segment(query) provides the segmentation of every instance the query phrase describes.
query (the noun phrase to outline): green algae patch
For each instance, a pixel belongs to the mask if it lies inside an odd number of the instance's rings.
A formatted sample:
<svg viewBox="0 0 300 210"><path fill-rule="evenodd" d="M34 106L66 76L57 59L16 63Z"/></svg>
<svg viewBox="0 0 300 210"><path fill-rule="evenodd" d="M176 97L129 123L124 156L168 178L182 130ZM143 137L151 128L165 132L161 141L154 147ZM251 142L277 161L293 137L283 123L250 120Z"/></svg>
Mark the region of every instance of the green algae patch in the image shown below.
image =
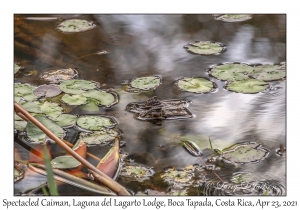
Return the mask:
<svg viewBox="0 0 300 210"><path fill-rule="evenodd" d="M257 93L261 92L265 90L269 87L268 83L265 82L260 80L252 79L246 79L248 80L235 81L228 84L225 87L227 90L239 93Z"/></svg>
<svg viewBox="0 0 300 210"><path fill-rule="evenodd" d="M225 49L224 45L221 43L214 42L208 41L195 41L194 43L190 43L187 45L183 47L187 49L187 51L195 54L208 55L218 54L224 51Z"/></svg>
<svg viewBox="0 0 300 210"><path fill-rule="evenodd" d="M211 81L205 78L190 78L184 77L186 78L179 79L175 84L178 88L184 91L195 93L204 93L213 92L216 88L215 89L216 85Z"/></svg>

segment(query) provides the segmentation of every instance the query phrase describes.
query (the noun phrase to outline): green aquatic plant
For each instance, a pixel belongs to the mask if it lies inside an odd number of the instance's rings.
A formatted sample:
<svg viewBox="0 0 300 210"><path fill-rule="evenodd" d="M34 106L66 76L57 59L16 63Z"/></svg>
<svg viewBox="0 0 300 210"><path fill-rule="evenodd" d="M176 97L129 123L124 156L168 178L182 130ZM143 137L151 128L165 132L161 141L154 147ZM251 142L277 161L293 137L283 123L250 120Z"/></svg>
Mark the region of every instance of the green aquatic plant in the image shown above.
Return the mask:
<svg viewBox="0 0 300 210"><path fill-rule="evenodd" d="M106 107L110 107L114 105L118 102L118 98L116 94L112 92L101 91L97 90L89 90L81 94L83 96L93 100L99 105Z"/></svg>
<svg viewBox="0 0 300 210"><path fill-rule="evenodd" d="M69 80L65 81L60 84L60 89L64 92L69 94L73 94L78 95L83 93L87 90L94 89L99 85L94 82L85 80L81 80L73 79L74 80Z"/></svg>
<svg viewBox="0 0 300 210"><path fill-rule="evenodd" d="M71 20L66 20L60 23L57 27L57 29L63 32L72 33L78 32L82 32L93 29L96 25L91 21L84 20L78 19L69 19Z"/></svg>
<svg viewBox="0 0 300 210"><path fill-rule="evenodd" d="M71 156L67 156L67 155L65 156L61 156L54 158L51 162L52 167L58 169L72 169L77 167L81 165L81 163L73 157Z"/></svg>
<svg viewBox="0 0 300 210"><path fill-rule="evenodd" d="M35 87L29 84L25 83L23 84L19 83L15 83L14 86L14 99L16 102L20 102L22 99L26 101L32 101L37 100L38 97L34 95L33 90L34 92Z"/></svg>
<svg viewBox="0 0 300 210"><path fill-rule="evenodd" d="M222 15L214 17L215 20L220 20L226 22L235 22L244 21L248 20L252 18L252 15L246 14L224 14L226 15Z"/></svg>
<svg viewBox="0 0 300 210"><path fill-rule="evenodd" d="M127 182L134 181L142 182L150 179L150 177L154 175L154 173L153 169L146 167L142 165L124 165L121 170L120 173L120 177L122 180L126 180Z"/></svg>
<svg viewBox="0 0 300 210"><path fill-rule="evenodd" d="M47 149L46 145L45 144L43 145L44 161L47 174L47 179L49 191L51 196L56 196L58 195L57 186L55 182L54 174L52 169L49 155Z"/></svg>
<svg viewBox="0 0 300 210"><path fill-rule="evenodd" d="M81 127L80 128L92 131L103 130L104 127L109 128L113 127L117 124L116 123L111 117L97 116L80 116L77 120L77 126Z"/></svg>
<svg viewBox="0 0 300 210"><path fill-rule="evenodd" d="M79 105L86 104L87 100L87 98L81 95L73 95L65 94L61 99L63 102L69 105Z"/></svg>
<svg viewBox="0 0 300 210"><path fill-rule="evenodd" d="M216 87L216 84L205 78L190 78L184 77L186 78L179 79L175 84L178 88L184 91L196 93L206 93L214 91Z"/></svg>
<svg viewBox="0 0 300 210"><path fill-rule="evenodd" d="M240 93L257 93L261 92L265 90L269 87L268 83L265 82L260 80L254 79L246 79L248 80L235 81L230 83L225 86L225 89L235 92Z"/></svg>
<svg viewBox="0 0 300 210"><path fill-rule="evenodd" d="M58 106L60 105L56 103L50 103L52 102L45 101L44 103L40 105L40 110L41 108L42 113L46 114L48 117L54 120L59 116L61 115L63 110L62 107Z"/></svg>
<svg viewBox="0 0 300 210"><path fill-rule="evenodd" d="M43 113L42 108L41 110L41 105L44 104L38 101L35 101L31 102L21 101L19 104L25 109L29 112L32 113L38 114Z"/></svg>
<svg viewBox="0 0 300 210"><path fill-rule="evenodd" d="M254 67L250 66L246 64L240 63L225 63L223 64L214 66L208 70L209 75L210 75L220 80L227 81L237 81L242 80L249 79L249 77L248 75L250 74L254 71Z"/></svg>
<svg viewBox="0 0 300 210"><path fill-rule="evenodd" d="M161 77L159 76L149 76L145 77L138 77L131 80L126 80L121 83L127 85L126 87L125 85L124 91L129 92L135 93L148 91L152 91L156 89L161 83Z"/></svg>
<svg viewBox="0 0 300 210"><path fill-rule="evenodd" d="M14 66L14 74L16 74L22 67L15 63Z"/></svg>
<svg viewBox="0 0 300 210"><path fill-rule="evenodd" d="M183 47L186 48L188 52L191 52L195 54L208 55L218 54L224 51L225 49L225 48L222 43L213 42L207 41L195 41L194 43L190 43L187 45Z"/></svg>
<svg viewBox="0 0 300 210"><path fill-rule="evenodd" d="M55 84L45 85L47 84L39 86L32 92L38 97L53 97L58 95L62 92L59 87L58 85L53 85Z"/></svg>
<svg viewBox="0 0 300 210"><path fill-rule="evenodd" d="M46 141L47 137L45 133L37 127L31 122L29 121L27 124L26 129L27 135L30 141L36 143L43 143ZM42 115L36 115L35 118L52 132L59 138L63 138L64 134L64 130L58 125L53 121L49 119Z"/></svg>
<svg viewBox="0 0 300 210"><path fill-rule="evenodd" d="M73 78L77 77L78 74L76 70L70 68L68 69L50 70L46 72L44 72L41 76L42 79L52 83L59 83L64 81L73 79Z"/></svg>
<svg viewBox="0 0 300 210"><path fill-rule="evenodd" d="M255 66L254 70L251 74L251 78L252 77L259 80L266 81L272 81L279 80L286 77L286 70L285 65L274 65L266 64L264 65L259 65Z"/></svg>
<svg viewBox="0 0 300 210"><path fill-rule="evenodd" d="M14 127L15 129L20 131L24 131L27 125L27 122L23 120L15 120L14 123Z"/></svg>
<svg viewBox="0 0 300 210"><path fill-rule="evenodd" d="M117 136L120 136L120 134L117 129L107 129L102 127L99 131L95 131L91 133L80 132L79 139L86 143L88 145L99 145L97 144L103 145L109 143L114 140Z"/></svg>
<svg viewBox="0 0 300 210"><path fill-rule="evenodd" d="M77 120L77 116L70 114L61 114L61 115L57 117L54 121L55 122L60 126L63 127L69 127L73 126L76 122Z"/></svg>

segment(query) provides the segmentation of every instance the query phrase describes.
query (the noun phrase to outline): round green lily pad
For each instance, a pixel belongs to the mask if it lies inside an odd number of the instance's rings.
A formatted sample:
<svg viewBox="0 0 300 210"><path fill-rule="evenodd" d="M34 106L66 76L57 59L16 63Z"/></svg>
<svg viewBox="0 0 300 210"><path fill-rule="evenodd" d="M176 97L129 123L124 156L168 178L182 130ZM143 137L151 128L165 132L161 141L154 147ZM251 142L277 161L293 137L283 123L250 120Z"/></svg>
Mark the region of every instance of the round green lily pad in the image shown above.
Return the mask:
<svg viewBox="0 0 300 210"><path fill-rule="evenodd" d="M64 102L69 105L81 105L86 103L87 102L87 98L81 95L72 95L66 94L60 99Z"/></svg>
<svg viewBox="0 0 300 210"><path fill-rule="evenodd" d="M70 169L78 167L80 165L82 164L78 161L78 160L71 156L60 156L58 157L57 157L51 161L51 164L53 168L60 169Z"/></svg>
<svg viewBox="0 0 300 210"><path fill-rule="evenodd" d="M62 107L58 106L60 105L56 103L50 103L52 102L45 101L40 107L42 112L48 116L49 118L54 119L55 119L62 114Z"/></svg>
<svg viewBox="0 0 300 210"><path fill-rule="evenodd" d="M77 124L79 127L84 129L93 131L102 130L104 126L105 127L110 128L115 126L117 124L112 119L108 117L98 116L82 116L77 119Z"/></svg>
<svg viewBox="0 0 300 210"><path fill-rule="evenodd" d="M139 77L132 80L130 84L133 88L135 88L143 90L154 90L159 86L161 82L161 78L157 76L150 76L146 77Z"/></svg>
<svg viewBox="0 0 300 210"><path fill-rule="evenodd" d="M98 105L101 105L106 107L110 107L117 103L118 101L117 95L115 93L111 92L102 91L94 90L89 90L84 93L80 94L83 96L92 99L98 103Z"/></svg>
<svg viewBox="0 0 300 210"><path fill-rule="evenodd" d="M99 111L98 101L90 98L88 98L87 101L87 103L83 105L80 106L80 109L87 111L94 112L92 111L96 112L94 111Z"/></svg>
<svg viewBox="0 0 300 210"><path fill-rule="evenodd" d="M91 21L84 20L78 19L72 19L61 22L57 27L57 29L63 32L73 33L76 32L82 32L93 29L96 25Z"/></svg>
<svg viewBox="0 0 300 210"><path fill-rule="evenodd" d="M244 21L248 20L252 18L252 15L246 14L225 14L227 15L223 15L219 16L213 18L216 20L220 20L226 22L235 22Z"/></svg>
<svg viewBox="0 0 300 210"><path fill-rule="evenodd" d="M25 130L27 123L26 121L22 120L17 120L19 121L15 120L14 123L14 127L16 130L23 131Z"/></svg>
<svg viewBox="0 0 300 210"><path fill-rule="evenodd" d="M85 90L95 89L97 87L95 82L84 80L69 80L62 82L60 85L60 89L64 92L70 94L81 94L85 92Z"/></svg>
<svg viewBox="0 0 300 210"><path fill-rule="evenodd" d="M81 140L87 144L90 145L96 145L98 144L103 145L108 143L112 141L118 136L120 135L118 131L115 129L107 129L103 128L99 131L95 131L91 133L89 133L81 132L79 138Z"/></svg>
<svg viewBox="0 0 300 210"><path fill-rule="evenodd" d="M270 152L271 151L267 149L260 146L262 145L255 142L252 142L248 143L243 143L235 145L229 148L224 151L222 151L221 158L229 162L242 164L249 163L255 163L260 162L260 161L268 156Z"/></svg>
<svg viewBox="0 0 300 210"><path fill-rule="evenodd" d="M15 83L14 86L14 95L15 101L20 102L21 98L22 98L27 101L33 101L37 99L38 97L34 95L33 90L34 92L35 87L31 85L26 83L24 84L19 83Z"/></svg>
<svg viewBox="0 0 300 210"><path fill-rule="evenodd" d="M69 68L69 69L51 70L48 71L42 74L41 78L52 83L59 83L63 81L70 80L74 78L78 75L77 71L74 69Z"/></svg>
<svg viewBox="0 0 300 210"><path fill-rule="evenodd" d="M53 97L58 95L62 92L61 91L58 85L55 85L51 84L49 85L42 85L38 87L33 91L34 95L36 95L38 97Z"/></svg>
<svg viewBox="0 0 300 210"><path fill-rule="evenodd" d="M190 43L187 45L183 47L186 48L188 52L191 52L195 54L207 55L218 54L225 50L225 48L222 43L219 43L207 41L195 41L194 43Z"/></svg>
<svg viewBox="0 0 300 210"><path fill-rule="evenodd" d="M268 83L265 82L260 80L252 79L248 79L246 80L236 81L229 83L226 87L225 85L225 89L235 92L240 93L257 93L261 92L265 90L269 87Z"/></svg>
<svg viewBox="0 0 300 210"><path fill-rule="evenodd" d="M128 181L135 181L142 182L145 180L150 179L150 178L154 173L154 171L150 168L140 165L126 165L122 167L120 174L121 179L124 179ZM129 179L131 180L128 180Z"/></svg>
<svg viewBox="0 0 300 210"><path fill-rule="evenodd" d="M216 86L214 83L209 80L205 78L190 78L184 77L186 78L179 79L175 85L180 89L184 91L196 93L206 93L214 91Z"/></svg>
<svg viewBox="0 0 300 210"><path fill-rule="evenodd" d="M208 72L210 75L220 80L227 81L235 81L249 79L249 77L248 75L254 71L254 67L250 66L246 64L238 63L226 63L224 64L215 66L209 69Z"/></svg>
<svg viewBox="0 0 300 210"><path fill-rule="evenodd" d="M14 74L16 74L22 67L18 65L15 63L14 66Z"/></svg>
<svg viewBox="0 0 300 210"><path fill-rule="evenodd" d="M77 116L69 114L62 114L56 118L55 121L59 126L64 127L70 127L74 125L75 124L77 120Z"/></svg>
<svg viewBox="0 0 300 210"><path fill-rule="evenodd" d="M267 64L265 65L261 65L255 66L254 71L251 75L253 78L264 81L272 81L279 80L286 77L286 70L285 65L271 65Z"/></svg>
<svg viewBox="0 0 300 210"><path fill-rule="evenodd" d="M44 143L47 137L45 133L37 127L31 122L29 121L26 128L27 135L30 140L31 141L35 143ZM37 115L34 117L52 132L59 138L62 139L64 135L64 131L61 127L51 120L41 115Z"/></svg>
<svg viewBox="0 0 300 210"><path fill-rule="evenodd" d="M19 104L26 110L31 113L35 113L39 114L44 112L42 111L41 108L42 103L38 101L34 101L30 102L21 101Z"/></svg>

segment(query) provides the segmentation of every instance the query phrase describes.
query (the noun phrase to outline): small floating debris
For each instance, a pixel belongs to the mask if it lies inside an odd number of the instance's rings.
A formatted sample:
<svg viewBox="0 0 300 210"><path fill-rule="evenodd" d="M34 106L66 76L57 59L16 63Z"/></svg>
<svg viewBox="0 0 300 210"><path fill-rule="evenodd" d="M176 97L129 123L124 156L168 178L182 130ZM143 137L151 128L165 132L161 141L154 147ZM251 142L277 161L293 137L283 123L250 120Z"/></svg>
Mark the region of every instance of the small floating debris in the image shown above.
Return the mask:
<svg viewBox="0 0 300 210"><path fill-rule="evenodd" d="M195 41L194 43L190 43L187 45L183 47L187 49L187 51L195 54L208 55L217 55L226 50L223 44L218 42L204 41Z"/></svg>
<svg viewBox="0 0 300 210"><path fill-rule="evenodd" d="M96 25L91 21L84 20L78 19L69 19L71 20L66 20L60 23L57 27L57 29L63 32L70 33L83 32L89 30L90 30L96 27Z"/></svg>
<svg viewBox="0 0 300 210"><path fill-rule="evenodd" d="M44 85L39 86L32 92L38 97L47 97L45 98L53 97L58 95L62 92L59 87L60 86L52 84L48 85L46 84Z"/></svg>
<svg viewBox="0 0 300 210"><path fill-rule="evenodd" d="M125 91L130 92L134 92L134 93L146 91L152 91L156 89L161 83L161 77L159 76L149 76L145 77L138 77L128 81L128 80L123 81L122 85L123 84L124 84L128 86L125 90Z"/></svg>
<svg viewBox="0 0 300 210"><path fill-rule="evenodd" d="M253 94L261 92L265 90L269 87L269 84L263 81L255 79L245 79L247 80L236 81L228 83L224 88L230 91L240 93L246 93Z"/></svg>
<svg viewBox="0 0 300 210"><path fill-rule="evenodd" d="M81 132L79 136L79 139L86 143L88 145L107 145L107 144L112 142L115 138L121 135L118 129L109 129L102 127L99 131L95 131L91 133Z"/></svg>
<svg viewBox="0 0 300 210"><path fill-rule="evenodd" d="M190 101L178 100L160 100L155 96L148 100L141 103L131 103L126 106L127 111L135 113L135 118L141 120L155 120L176 119L183 119L190 118L194 117L194 116L188 108L187 108L191 102Z"/></svg>
<svg viewBox="0 0 300 210"><path fill-rule="evenodd" d="M184 91L195 93L207 93L215 91L217 87L217 85L213 82L205 78L191 78L185 77L180 79L174 84L178 87L178 88Z"/></svg>
<svg viewBox="0 0 300 210"><path fill-rule="evenodd" d="M252 15L248 14L224 14L226 15L215 16L214 19L217 20L223 21L226 22L237 22L244 21L248 20L252 18Z"/></svg>
<svg viewBox="0 0 300 210"><path fill-rule="evenodd" d="M154 172L152 168L146 167L142 165L137 165L124 165L123 166L120 172L120 175L119 175L122 181L129 182L133 181L142 182L150 179L150 177L154 175Z"/></svg>
<svg viewBox="0 0 300 210"><path fill-rule="evenodd" d="M48 71L43 73L41 77L44 80L48 81L52 83L59 83L68 80L70 80L78 76L78 72L74 69L70 68L69 69L51 70Z"/></svg>
<svg viewBox="0 0 300 210"><path fill-rule="evenodd" d="M82 130L92 131L96 131L103 130L103 128L112 128L116 126L117 124L116 120L112 117L108 116L99 116L93 115L95 116L80 116L77 120L76 124L78 128Z"/></svg>

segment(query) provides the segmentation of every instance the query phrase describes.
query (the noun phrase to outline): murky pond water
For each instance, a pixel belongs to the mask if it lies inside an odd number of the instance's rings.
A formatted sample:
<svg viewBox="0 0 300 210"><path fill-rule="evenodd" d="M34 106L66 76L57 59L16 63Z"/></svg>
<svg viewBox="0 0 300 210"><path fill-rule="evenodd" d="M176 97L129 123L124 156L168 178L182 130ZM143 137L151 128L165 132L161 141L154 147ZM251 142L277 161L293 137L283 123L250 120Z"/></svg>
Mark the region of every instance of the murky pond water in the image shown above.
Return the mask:
<svg viewBox="0 0 300 210"><path fill-rule="evenodd" d="M238 22L227 22L215 20L213 15L176 15L34 15L15 15L14 25L14 61L24 68L15 74L15 83L28 83L35 86L49 83L41 78L42 74L52 69L76 69L78 73L77 79L91 80L100 83L101 89L111 89L118 94L119 103L109 108L100 107L98 111L86 111L77 106L67 110L67 113L78 114L102 114L113 116L118 122L117 128L121 130L121 153L126 154L125 165L130 163L152 168L155 174L146 180L140 181L120 175L117 181L133 193L176 194L175 190L192 195L224 195L231 194L219 186L219 191L206 189L194 183L190 188L176 182L169 182L163 179L167 168L181 169L196 164L203 166L214 164L207 161L216 154L210 149L222 149L238 143L247 142L255 142L270 150L269 155L257 163L239 164L232 166L215 165L219 170L198 169L206 179L200 183L215 183L221 180L233 185L232 178L238 172L246 172L251 174L253 180L264 182L280 188L279 194L285 194L286 176L286 159L276 153L277 149L286 144L286 79L269 82L268 90L255 94L236 93L223 89L227 82L208 76L207 69L213 65L229 62L237 62L251 64L278 64L286 61L286 15L253 15L251 19ZM157 124L135 119L134 114L125 110L128 104L134 102L143 102L156 95L159 100L178 99L192 102L188 108L194 114L193 118L166 120ZM180 90L174 83L182 77L206 77L217 85L216 91L203 94L197 94ZM122 81L158 74L162 79L161 84L154 90L131 93L124 91L125 87ZM201 55L188 52L184 46L195 41L204 41L219 42L226 46L226 50L214 55ZM96 25L93 29L77 33L63 33L56 28L65 19L82 19L91 21ZM26 169L25 179L15 183L15 195L21 194L45 182L46 178ZM58 183L60 195L97 195L88 191ZM187 139L196 143L204 154L199 157L192 156L180 143L180 139ZM29 153L26 147L32 145L21 141L16 133L15 145L24 160L28 159ZM89 152L99 157L103 157L109 151L110 145L98 146L87 147ZM77 141L80 131L73 128L69 128L65 139L73 143ZM66 154L58 146L52 145L52 157ZM252 193L237 189L233 194L247 195ZM264 190L259 194L272 192ZM90 160L93 164L97 164L94 160Z"/></svg>

